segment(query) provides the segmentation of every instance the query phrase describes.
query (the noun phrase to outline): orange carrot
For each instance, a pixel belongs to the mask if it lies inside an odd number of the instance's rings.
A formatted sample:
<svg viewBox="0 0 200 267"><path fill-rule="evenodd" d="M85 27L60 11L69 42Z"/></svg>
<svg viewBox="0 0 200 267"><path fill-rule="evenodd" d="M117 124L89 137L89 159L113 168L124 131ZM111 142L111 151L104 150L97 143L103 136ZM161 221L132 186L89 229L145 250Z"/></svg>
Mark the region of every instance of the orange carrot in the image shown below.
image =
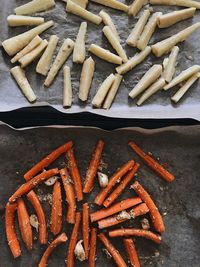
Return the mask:
<svg viewBox="0 0 200 267"><path fill-rule="evenodd" d="M88 259L89 243L89 230L90 232L89 223L89 207L88 203L84 203L86 204L83 204L82 213L82 232L84 247L86 259Z"/></svg>
<svg viewBox="0 0 200 267"><path fill-rule="evenodd" d="M60 170L60 174L64 188L66 197L66 200L68 204L68 208L67 212L66 221L71 224L74 224L75 222L76 206L76 202L74 190L71 179L68 172L66 168Z"/></svg>
<svg viewBox="0 0 200 267"><path fill-rule="evenodd" d="M117 170L109 180L107 187L106 187L100 191L100 192L96 197L94 202L98 205L102 205L105 199L111 190L119 180L124 175L131 169L132 169L135 163L133 160L131 160L125 164L118 170Z"/></svg>
<svg viewBox="0 0 200 267"><path fill-rule="evenodd" d="M144 153L138 145L134 142L129 142L129 145L135 152L143 161L143 162L149 167L157 174L162 178L168 182L172 182L175 178L174 175L169 172L154 159L150 156Z"/></svg>
<svg viewBox="0 0 200 267"><path fill-rule="evenodd" d="M32 233L32 228L30 222L30 218L24 202L20 197L17 202L17 209L18 219L19 227L21 234L23 240L26 246L29 251L32 250L32 238L33 240Z"/></svg>
<svg viewBox="0 0 200 267"><path fill-rule="evenodd" d="M132 267L140 267L140 263L139 260L135 246L135 245L132 239L124 238L123 241L124 246L127 253L129 257L130 262Z"/></svg>
<svg viewBox="0 0 200 267"><path fill-rule="evenodd" d="M70 173L74 183L76 195L78 201L81 201L83 199L83 195L82 184L79 170L77 166L76 160L74 154L73 148L72 148L67 151L67 155L69 162L69 167Z"/></svg>
<svg viewBox="0 0 200 267"><path fill-rule="evenodd" d="M131 169L120 183L116 189L111 193L103 203L104 206L107 207L111 205L120 195L134 176L138 169L140 165L137 163L135 163L135 164L132 169Z"/></svg>
<svg viewBox="0 0 200 267"><path fill-rule="evenodd" d="M17 238L15 231L14 222L14 215L17 208L17 204L16 203L12 204L8 203L6 205L5 219L5 223L7 240L9 246L14 258L16 258L20 256L21 255L21 251L18 239Z"/></svg>
<svg viewBox="0 0 200 267"><path fill-rule="evenodd" d="M55 235L59 234L61 230L62 226L62 202L61 189L60 182L57 181L54 185L53 190L52 204L51 217L51 232Z"/></svg>
<svg viewBox="0 0 200 267"><path fill-rule="evenodd" d="M91 267L95 267L96 250L96 244L97 234L97 230L96 228L92 228L91 231L90 245L89 256L89 262L88 266Z"/></svg>
<svg viewBox="0 0 200 267"><path fill-rule="evenodd" d="M49 178L55 175L59 172L57 168L56 168L44 172L36 176L29 181L25 183L17 189L17 191L9 198L9 202L11 203L16 201L17 199L25 194L26 194L34 188L40 183Z"/></svg>
<svg viewBox="0 0 200 267"><path fill-rule="evenodd" d="M134 206L142 202L142 200L138 197L134 197L132 198L128 198L117 203L106 209L102 209L91 214L90 217L92 222L97 221L104 218L117 213L124 210Z"/></svg>
<svg viewBox="0 0 200 267"><path fill-rule="evenodd" d="M66 152L66 151L72 147L73 143L71 141L59 147L48 155L43 159L35 165L26 173L24 175L25 180L27 181L34 177L34 176L45 168L47 167L54 161L62 154Z"/></svg>
<svg viewBox="0 0 200 267"><path fill-rule="evenodd" d="M92 158L89 165L88 169L86 173L85 183L83 192L85 193L89 193L92 189L94 183L94 179L96 175L100 161L102 153L104 146L104 141L100 140L99 140L96 145L95 149L93 153Z"/></svg>
<svg viewBox="0 0 200 267"><path fill-rule="evenodd" d="M112 256L114 261L115 261L116 265L120 267L127 267L126 263L125 262L119 252L112 244L103 233L100 233L98 236L98 237L101 241L107 250Z"/></svg>
<svg viewBox="0 0 200 267"><path fill-rule="evenodd" d="M139 183L137 180L131 187L139 196L146 204L149 209L149 212L153 223L156 230L157 231L161 233L165 231L165 228L163 220L161 215L158 210L158 209L148 193L147 192Z"/></svg>
<svg viewBox="0 0 200 267"><path fill-rule="evenodd" d="M65 233L63 233L58 236L51 242L46 250L43 255L41 259L39 265L38 263L38 267L45 267L47 266L47 262L49 257L52 253L55 248L60 244L66 242L68 238L67 237Z"/></svg>

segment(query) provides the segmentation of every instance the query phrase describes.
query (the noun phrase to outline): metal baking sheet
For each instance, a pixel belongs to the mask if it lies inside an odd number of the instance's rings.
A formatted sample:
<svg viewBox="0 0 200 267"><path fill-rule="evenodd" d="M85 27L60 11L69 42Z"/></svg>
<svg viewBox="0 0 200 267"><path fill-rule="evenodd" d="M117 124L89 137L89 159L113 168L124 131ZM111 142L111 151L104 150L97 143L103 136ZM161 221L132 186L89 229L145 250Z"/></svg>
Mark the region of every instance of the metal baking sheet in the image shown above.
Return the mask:
<svg viewBox="0 0 200 267"><path fill-rule="evenodd" d="M62 93L63 83L62 70L60 72L52 86L48 89L43 87L44 78L35 72L36 63L28 67L26 71L29 81L37 96L38 100L34 105L29 104L20 91L11 76L9 71L11 64L8 57L1 48L0 57L0 111L9 111L24 107L49 105L62 112L67 113L76 113L86 111L110 117L129 118L187 118L200 119L200 106L199 102L200 96L199 84L197 82L178 105L173 105L170 100L170 96L174 94L177 89L173 89L166 92L159 92L148 101L142 107L137 107L134 101L128 98L128 93L151 65L155 63L162 63L163 57L158 59L151 55L141 64L124 76L124 80L120 88L111 110L95 109L91 108L91 100L99 86L108 75L114 71L114 66L106 62L95 57L96 65L96 69L92 86L88 101L85 105L78 100L79 81L81 70L81 65L72 64L72 56L67 63L72 68L73 106L69 109L62 108ZM60 38L60 45L64 38L70 37L75 40L81 20L83 19L65 12L65 4L61 1L56 1L56 8L41 14L47 20L53 19L56 25L41 36L47 38L52 34L57 34ZM135 49L127 46L125 42L136 21L136 18L128 17L125 13L107 8L90 2L88 9L97 14L102 8L109 12L119 32L123 45L126 50L129 57L131 57L136 53ZM200 47L198 41L200 37L200 31L196 31L187 41L180 45L181 51L178 59L177 72L179 72L194 64L199 64L200 58ZM12 0L8 1L0 0L1 7L0 12L1 23L0 32L0 40L2 41L10 37L29 29L24 27L10 28L7 26L6 19L8 15L13 13L14 8L27 1ZM156 31L151 40L151 44L170 36L195 22L199 21L200 16L197 10L195 17L179 23L169 28ZM103 24L97 26L88 22L87 49L92 42L98 44L105 48L112 49L103 35L102 31ZM152 9L165 13L176 9L176 7L160 7L156 6ZM125 1L129 5L131 1Z"/></svg>
<svg viewBox="0 0 200 267"><path fill-rule="evenodd" d="M200 126L182 127L171 127L154 130L146 130L139 128L122 129L109 132L95 128L77 127L49 127L15 130L3 124L0 128L0 211L1 218L0 223L0 266L13 267L37 266L39 260L45 248L39 246L37 240L34 240L33 252L28 253L22 244L22 257L14 261L6 243L4 219L4 207L9 197L23 182L23 174L35 163L48 153L68 140L73 139L79 168L83 178L94 146L98 138L103 138L106 144L103 156L103 162L108 166L102 171L110 175L117 168L128 160L133 158L142 164L137 178L153 197L164 217L166 228L162 243L158 245L142 238L136 238L136 244L142 267L175 267L179 266L188 267L198 267L200 260L199 248L200 236L200 200L199 195L200 191L199 176L200 144ZM147 168L127 145L128 140L134 140L140 144L145 151L151 151L155 158L159 157L163 164L167 164L169 170L175 174L176 178L172 184L167 184ZM56 249L50 259L48 266L65 266L65 259L68 242ZM96 266L115 266L112 259L107 259L102 250L102 246L98 240L97 258ZM96 210L96 206L92 205L95 196L99 190L96 182L92 193L87 200L91 205L91 210ZM127 262L122 245L121 239L113 239L112 241L120 251ZM51 193L53 189L40 184L40 194ZM49 221L50 209L49 203L42 202ZM135 193L126 189L121 198L129 197ZM64 157L60 157L53 166L63 166ZM126 226L135 226L139 223L141 218L137 220L128 222ZM71 229L68 225L64 228L69 238ZM87 266L87 264L75 262L75 266ZM30 214L34 211L28 206ZM49 235L50 241L53 236ZM37 237L37 232L33 235Z"/></svg>

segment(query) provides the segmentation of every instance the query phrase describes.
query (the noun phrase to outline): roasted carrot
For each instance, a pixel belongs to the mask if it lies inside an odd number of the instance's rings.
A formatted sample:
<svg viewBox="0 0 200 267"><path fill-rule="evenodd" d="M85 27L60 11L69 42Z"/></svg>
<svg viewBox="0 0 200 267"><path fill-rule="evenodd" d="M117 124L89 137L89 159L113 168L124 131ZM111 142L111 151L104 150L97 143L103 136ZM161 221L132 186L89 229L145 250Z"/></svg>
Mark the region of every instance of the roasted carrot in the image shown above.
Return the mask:
<svg viewBox="0 0 200 267"><path fill-rule="evenodd" d="M51 227L51 232L55 235L59 234L61 230L62 226L62 202L61 189L60 182L58 181L54 184L53 191L52 202L51 219L51 224L50 229Z"/></svg>
<svg viewBox="0 0 200 267"><path fill-rule="evenodd" d="M89 207L88 203L84 203L83 205L82 212L82 231L83 241L85 253L86 259L88 259L89 245L89 234L90 230L89 225Z"/></svg>
<svg viewBox="0 0 200 267"><path fill-rule="evenodd" d="M51 242L46 250L43 255L41 259L39 265L38 263L38 267L45 267L47 266L47 262L49 257L52 253L55 248L60 244L66 242L68 238L67 237L65 233L63 233L58 236Z"/></svg>
<svg viewBox="0 0 200 267"><path fill-rule="evenodd" d="M137 163L135 163L135 165L133 167L126 175L114 191L107 197L103 203L103 204L105 207L109 207L120 195L134 176L138 169L140 165Z"/></svg>
<svg viewBox="0 0 200 267"><path fill-rule="evenodd" d="M30 222L30 218L24 202L20 197L17 202L17 211L19 227L21 235L22 238L26 246L29 251L32 250L32 239L33 241L32 228Z"/></svg>
<svg viewBox="0 0 200 267"><path fill-rule="evenodd" d="M73 143L71 141L59 147L48 155L43 159L35 165L26 173L24 175L25 180L27 181L34 177L34 176L45 168L47 167L54 161L62 154L66 152L66 151L72 147Z"/></svg>
<svg viewBox="0 0 200 267"><path fill-rule="evenodd" d="M11 203L17 200L17 199L25 194L26 194L34 188L40 183L49 178L55 175L59 172L57 168L53 169L51 169L40 174L36 176L29 181L25 183L17 189L17 191L9 198L9 202Z"/></svg>
<svg viewBox="0 0 200 267"><path fill-rule="evenodd" d="M90 243L89 258L89 262L88 266L91 267L95 267L96 251L96 246L97 234L97 230L96 228L92 228L91 231Z"/></svg>
<svg viewBox="0 0 200 267"><path fill-rule="evenodd" d="M157 207L150 196L144 188L140 185L138 181L136 181L131 187L146 204L149 209L149 212L153 223L156 231L160 232L161 233L165 231L165 228L163 220L161 215Z"/></svg>
<svg viewBox="0 0 200 267"><path fill-rule="evenodd" d="M168 182L171 182L175 179L174 175L169 172L154 159L149 155L148 155L142 151L140 147L134 142L129 142L129 145L135 152L143 161L148 167L149 167L157 174L162 178Z"/></svg>
<svg viewBox="0 0 200 267"><path fill-rule="evenodd" d="M81 201L83 198L83 194L81 178L79 170L77 166L76 160L74 154L73 148L72 148L68 150L66 154L69 162L69 168L72 179L74 183L76 195L78 201Z"/></svg>
<svg viewBox="0 0 200 267"><path fill-rule="evenodd" d="M122 229L118 229L110 231L109 234L110 237L122 237L137 236L146 238L151 240L155 242L156 243L160 244L161 242L161 236L154 233L153 232L141 229L129 228L120 228Z"/></svg>
<svg viewBox="0 0 200 267"><path fill-rule="evenodd" d="M118 170L117 170L109 180L107 187L106 187L100 191L98 195L96 197L94 202L98 205L102 205L105 199L111 190L119 180L124 175L131 169L132 169L135 163L133 160L131 160L125 164Z"/></svg>
<svg viewBox="0 0 200 267"><path fill-rule="evenodd" d="M116 265L120 267L127 267L127 266L125 262L119 252L112 244L108 239L103 233L100 233L98 236L98 237L101 241L107 250L112 256L114 261L115 261Z"/></svg>
<svg viewBox="0 0 200 267"><path fill-rule="evenodd" d="M12 204L8 203L6 205L5 219L5 223L7 240L9 246L14 258L20 257L21 253L20 245L15 232L14 221L14 215L17 208L17 204L16 203Z"/></svg>
<svg viewBox="0 0 200 267"><path fill-rule="evenodd" d="M132 239L126 238L124 238L123 241L124 246L130 261L131 266L134 267L140 267L140 264L137 252L135 246L135 245Z"/></svg>
<svg viewBox="0 0 200 267"><path fill-rule="evenodd" d="M90 217L92 222L97 221L104 218L117 213L124 210L134 206L142 202L142 200L138 197L134 197L132 198L128 198L117 203L113 205L108 208L104 209L102 209L91 214L90 213Z"/></svg>
<svg viewBox="0 0 200 267"><path fill-rule="evenodd" d="M72 184L72 182L68 172L66 168L62 169L61 168L60 173L61 177L65 192L67 204L68 204L66 220L68 223L73 224L75 223L76 207L76 202L74 188Z"/></svg>
<svg viewBox="0 0 200 267"><path fill-rule="evenodd" d="M104 146L104 141L100 140L99 140L96 145L95 149L93 153L92 158L89 165L88 169L86 173L85 183L83 192L85 193L89 193L92 189L94 183L94 179L97 173L97 172L101 157Z"/></svg>

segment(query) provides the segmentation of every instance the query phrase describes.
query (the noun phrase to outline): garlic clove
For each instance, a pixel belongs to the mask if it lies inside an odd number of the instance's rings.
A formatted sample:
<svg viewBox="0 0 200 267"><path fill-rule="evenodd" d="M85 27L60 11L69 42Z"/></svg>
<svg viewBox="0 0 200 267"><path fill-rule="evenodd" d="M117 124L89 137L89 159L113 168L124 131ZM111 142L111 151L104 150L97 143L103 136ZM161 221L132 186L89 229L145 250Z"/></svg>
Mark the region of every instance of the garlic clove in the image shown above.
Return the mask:
<svg viewBox="0 0 200 267"><path fill-rule="evenodd" d="M98 174L98 178L99 184L101 188L105 188L108 184L108 176L105 174L101 172L96 173Z"/></svg>
<svg viewBox="0 0 200 267"><path fill-rule="evenodd" d="M86 260L86 257L84 249L82 244L83 240L80 240L76 245L74 252L77 259L82 262L82 261Z"/></svg>
<svg viewBox="0 0 200 267"><path fill-rule="evenodd" d="M54 185L57 180L59 177L57 176L53 176L48 179L44 181L45 185L50 186Z"/></svg>
<svg viewBox="0 0 200 267"><path fill-rule="evenodd" d="M29 218L31 226L35 228L38 233L39 222L38 221L38 217L34 214L30 215L30 218Z"/></svg>

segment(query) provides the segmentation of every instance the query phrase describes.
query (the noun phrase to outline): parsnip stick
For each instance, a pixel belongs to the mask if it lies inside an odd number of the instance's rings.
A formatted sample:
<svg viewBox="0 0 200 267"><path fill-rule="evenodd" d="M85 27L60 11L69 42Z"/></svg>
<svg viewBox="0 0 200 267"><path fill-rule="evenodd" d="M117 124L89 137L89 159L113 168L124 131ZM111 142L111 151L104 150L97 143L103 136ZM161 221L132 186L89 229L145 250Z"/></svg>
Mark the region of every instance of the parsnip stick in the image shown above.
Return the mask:
<svg viewBox="0 0 200 267"><path fill-rule="evenodd" d="M24 56L37 47L42 41L42 39L37 35L27 46L18 53L11 59L11 63L13 63L17 62L20 58Z"/></svg>
<svg viewBox="0 0 200 267"><path fill-rule="evenodd" d="M86 101L88 97L89 92L91 85L94 73L95 65L95 63L91 56L84 62L82 69L80 81L79 95L79 99L83 101Z"/></svg>
<svg viewBox="0 0 200 267"><path fill-rule="evenodd" d="M34 0L32 1L27 3L23 5L16 8L15 7L15 11L16 15L26 15L35 13L48 10L49 9L55 6L55 1L53 0Z"/></svg>
<svg viewBox="0 0 200 267"><path fill-rule="evenodd" d="M163 16L158 17L157 22L158 27L161 28L165 28L170 26L176 23L189 18L193 17L195 13L196 9L196 8L191 7L193 8L182 9L184 10L175 11L167 14L161 15Z"/></svg>
<svg viewBox="0 0 200 267"><path fill-rule="evenodd" d="M196 23L191 26L186 28L178 33L153 45L152 46L152 52L158 57L159 57L168 52L173 48L171 47L173 47L180 42L182 42L188 38L193 32L200 28L200 22L198 23Z"/></svg>
<svg viewBox="0 0 200 267"><path fill-rule="evenodd" d="M128 6L124 4L119 1L115 0L91 0L92 2L100 4L114 9L120 10L126 12L128 12L129 7Z"/></svg>
<svg viewBox="0 0 200 267"><path fill-rule="evenodd" d="M111 18L108 13L107 13L103 10L101 10L99 14L103 21L103 23L107 26L109 26L112 30L113 34L115 34L115 35L119 41L120 39L120 38L115 26Z"/></svg>
<svg viewBox="0 0 200 267"><path fill-rule="evenodd" d="M144 28L144 29L137 43L137 48L141 50L144 50L148 44L156 28L157 24L157 18L163 14L160 12L155 12L150 18L148 22Z"/></svg>
<svg viewBox="0 0 200 267"><path fill-rule="evenodd" d="M60 69L68 58L72 52L74 47L74 43L71 39L67 38L64 42L59 51L50 69L46 79L44 83L45 86L48 87L51 85L56 76Z"/></svg>
<svg viewBox="0 0 200 267"><path fill-rule="evenodd" d="M168 84L164 87L164 90L167 90L188 79L189 78L194 74L200 71L200 65L195 65L183 71Z"/></svg>
<svg viewBox="0 0 200 267"><path fill-rule="evenodd" d="M75 63L82 64L84 62L86 54L85 42L87 29L87 22L82 22L79 29L75 43L73 53L73 62Z"/></svg>
<svg viewBox="0 0 200 267"><path fill-rule="evenodd" d="M63 99L63 107L70 107L72 104L72 92L71 79L70 68L67 66L65 66L64 69L64 82Z"/></svg>
<svg viewBox="0 0 200 267"><path fill-rule="evenodd" d="M165 80L165 81L169 83L172 79L175 72L175 69L177 58L179 51L179 47L175 46L172 50L167 63L166 67L164 67L163 75L162 75Z"/></svg>
<svg viewBox="0 0 200 267"><path fill-rule="evenodd" d="M84 8L86 8L88 3L88 0L72 0L73 3L74 1L74 3L79 5ZM67 2L67 0L62 0L65 2Z"/></svg>
<svg viewBox="0 0 200 267"><path fill-rule="evenodd" d="M143 62L145 58L149 55L151 51L151 47L147 46L144 50L139 53L138 52L135 56L128 60L128 62L116 68L117 73L121 74L121 75L126 73L142 62Z"/></svg>
<svg viewBox="0 0 200 267"><path fill-rule="evenodd" d="M128 13L130 14L128 15L136 16L143 6L147 4L148 2L148 0L134 0L132 4L130 5Z"/></svg>
<svg viewBox="0 0 200 267"><path fill-rule="evenodd" d="M47 75L48 71L49 71L53 56L54 53L59 39L56 35L52 35L50 38L48 45L46 49L40 59L36 67L36 72L45 76Z"/></svg>
<svg viewBox="0 0 200 267"><path fill-rule="evenodd" d="M89 46L89 51L100 58L111 63L116 64L122 64L122 58L110 52L110 51L103 48L97 45L93 44L91 44L90 48Z"/></svg>
<svg viewBox="0 0 200 267"><path fill-rule="evenodd" d="M73 14L81 17L93 23L98 25L102 22L102 18L99 16L94 14L89 11L88 11L80 6L74 3L70 0L67 0L67 2L66 11Z"/></svg>
<svg viewBox="0 0 200 267"><path fill-rule="evenodd" d="M40 34L55 24L54 23L53 21L49 21L36 27L28 31L18 35L10 38L6 40L2 43L2 46L9 56L11 56L15 54L22 49L36 36Z"/></svg>
<svg viewBox="0 0 200 267"><path fill-rule="evenodd" d="M178 6L189 7L194 7L198 9L200 9L200 3L198 1L186 0L150 0L150 4L155 5L169 5L167 6L172 5Z"/></svg>
<svg viewBox="0 0 200 267"><path fill-rule="evenodd" d="M18 85L25 96L28 100L30 102L34 102L36 99L36 97L27 79L25 75L25 72L19 67L21 66L16 66L10 70L11 73L15 79Z"/></svg>
<svg viewBox="0 0 200 267"><path fill-rule="evenodd" d="M104 81L102 84L99 88L97 92L92 101L92 105L96 107L100 108L109 90L110 90L113 83L115 79L115 78L114 74L110 74Z"/></svg>
<svg viewBox="0 0 200 267"><path fill-rule="evenodd" d="M129 36L126 42L129 45L135 47L137 46L137 42L145 26L150 15L150 11L147 9L148 10L144 10L143 14L140 17L132 31Z"/></svg>
<svg viewBox="0 0 200 267"><path fill-rule="evenodd" d="M112 85L110 90L109 91L104 103L103 106L104 109L108 109L110 108L115 97L121 83L123 76L119 75L120 74L115 74L115 79Z"/></svg>
<svg viewBox="0 0 200 267"><path fill-rule="evenodd" d="M148 70L137 84L132 90L129 94L129 95L131 98L135 98L136 97L146 89L159 78L162 72L162 66L160 65L155 64Z"/></svg>
<svg viewBox="0 0 200 267"><path fill-rule="evenodd" d="M190 88L194 83L200 76L200 75L199 71L198 73L193 74L180 89L176 92L174 96L171 97L171 100L176 103L179 101Z"/></svg>
<svg viewBox="0 0 200 267"><path fill-rule="evenodd" d="M108 26L106 26L103 28L103 32L106 37L112 46L116 51L121 58L122 58L123 62L127 62L128 60L127 56L119 41L116 37L117 36L113 35L112 29Z"/></svg>
<svg viewBox="0 0 200 267"><path fill-rule="evenodd" d="M40 17L23 16L21 15L9 15L7 18L8 25L11 27L22 26L39 25L43 23L44 23L44 18Z"/></svg>
<svg viewBox="0 0 200 267"><path fill-rule="evenodd" d="M142 95L137 102L138 107L139 106L141 105L149 98L154 94L160 90L164 87L166 83L164 79L165 78L160 77L162 78L160 78L147 89Z"/></svg>

